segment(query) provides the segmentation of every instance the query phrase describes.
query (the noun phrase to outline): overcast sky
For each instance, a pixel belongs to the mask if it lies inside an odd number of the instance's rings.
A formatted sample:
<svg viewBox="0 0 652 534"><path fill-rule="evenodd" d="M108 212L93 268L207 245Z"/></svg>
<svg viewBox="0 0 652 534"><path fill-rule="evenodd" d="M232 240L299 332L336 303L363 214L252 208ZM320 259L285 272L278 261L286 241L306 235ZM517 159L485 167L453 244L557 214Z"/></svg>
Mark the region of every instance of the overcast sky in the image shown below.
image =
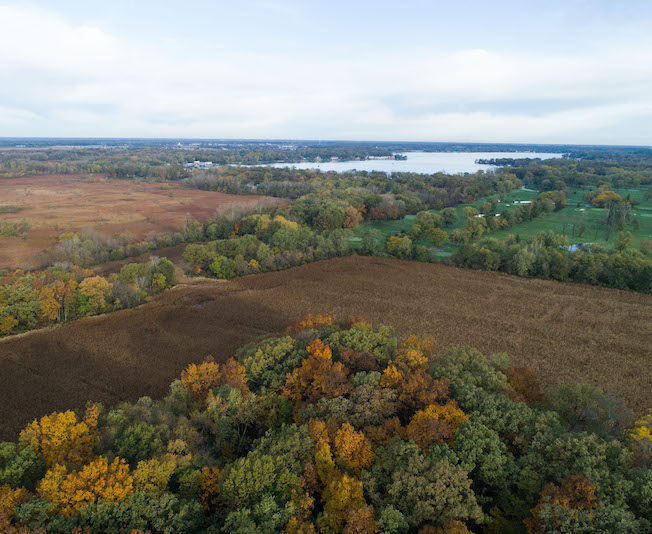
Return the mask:
<svg viewBox="0 0 652 534"><path fill-rule="evenodd" d="M401 2L354 0L243 0L233 1L75 0L0 2L0 136L271 138L629 144L652 145L652 0L445 1L405 0Z"/></svg>

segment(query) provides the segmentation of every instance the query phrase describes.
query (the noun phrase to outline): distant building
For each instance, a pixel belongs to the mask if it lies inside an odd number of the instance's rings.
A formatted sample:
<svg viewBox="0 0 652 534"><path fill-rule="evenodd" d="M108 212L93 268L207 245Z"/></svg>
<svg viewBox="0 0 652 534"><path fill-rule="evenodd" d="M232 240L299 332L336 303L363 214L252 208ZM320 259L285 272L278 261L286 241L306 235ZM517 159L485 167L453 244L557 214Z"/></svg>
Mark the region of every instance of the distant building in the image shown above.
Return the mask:
<svg viewBox="0 0 652 534"><path fill-rule="evenodd" d="M211 168L214 164L210 161L204 162L196 160L196 161L189 163L184 164L184 168L189 169L204 169Z"/></svg>

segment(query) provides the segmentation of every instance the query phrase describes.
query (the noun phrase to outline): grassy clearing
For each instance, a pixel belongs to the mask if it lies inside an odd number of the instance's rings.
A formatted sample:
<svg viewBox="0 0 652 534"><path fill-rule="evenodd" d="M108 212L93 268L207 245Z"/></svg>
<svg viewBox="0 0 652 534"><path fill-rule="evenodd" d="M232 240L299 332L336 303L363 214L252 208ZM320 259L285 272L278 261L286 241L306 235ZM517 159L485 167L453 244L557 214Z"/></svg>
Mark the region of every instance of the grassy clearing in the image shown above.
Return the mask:
<svg viewBox="0 0 652 534"><path fill-rule="evenodd" d="M582 193L586 190L576 189L570 189L566 207L561 210L519 225L506 229L493 232L489 235L498 239L503 239L510 234L516 234L525 239L541 231L550 230L556 233L565 234L570 244L597 243L609 247L617 238L617 231L611 235L609 241L605 241L605 231L597 227L596 223L604 218L604 209L590 206L582 200ZM645 190L639 189L613 189L619 194L624 197L630 196L640 202L632 209L632 216L625 229L632 232L633 237L632 246L638 247L644 239L652 240L652 200L644 200ZM526 191L518 191L507 196L505 204L508 200L532 200L538 193L529 193L530 198L525 198ZM587 228L582 236L573 233L573 226L577 227L583 221ZM634 227L633 219L638 219L639 224L638 229Z"/></svg>
<svg viewBox="0 0 652 534"><path fill-rule="evenodd" d="M505 239L509 234L519 235L523 240L542 231L550 230L556 233L565 234L570 244L594 243L609 246L617 239L618 232L613 233L606 242L604 229L597 228L596 223L604 217L604 210L586 204L581 198L586 189L571 188L568 193L567 206L561 210L503 230L494 231L485 235L499 239ZM632 246L639 247L643 239L652 240L652 199L645 200L645 189L613 189L623 197L629 196L640 203L632 209L632 216L625 229L633 233ZM376 229L385 235L398 232L409 232L414 223L415 215L408 215L402 219L395 221L377 221L363 224L355 229L356 239L351 241L355 247L363 233L371 229ZM539 191L528 189L520 189L511 192L504 198L498 209L499 214L516 209L518 205L514 201L533 201L538 196ZM455 225L443 228L448 232L456 228L462 228L465 223L461 210L467 206L476 207L487 199L483 198L473 203L457 206L458 220ZM436 256L443 257L451 255L458 246L451 243L445 243L439 250L432 250ZM587 227L580 237L577 230L582 221ZM421 240L416 243L428 246L432 246L427 240ZM638 229L634 225L634 219L638 219Z"/></svg>

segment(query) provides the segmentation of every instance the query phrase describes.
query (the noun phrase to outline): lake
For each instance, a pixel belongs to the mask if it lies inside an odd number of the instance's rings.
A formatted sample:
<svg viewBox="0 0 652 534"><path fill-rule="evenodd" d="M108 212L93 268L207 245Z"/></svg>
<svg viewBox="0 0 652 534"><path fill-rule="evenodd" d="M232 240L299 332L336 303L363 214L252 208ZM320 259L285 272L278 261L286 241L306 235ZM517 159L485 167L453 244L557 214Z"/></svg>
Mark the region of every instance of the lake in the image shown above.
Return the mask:
<svg viewBox="0 0 652 534"><path fill-rule="evenodd" d="M407 160L382 159L378 160L350 161L309 162L293 163L276 163L268 165L276 168L293 167L300 169L318 169L325 171L345 172L353 169L358 170L392 172L412 172L426 174L445 172L450 174L465 173L473 173L479 170L492 170L495 166L475 163L479 159L506 158L537 158L546 159L563 157L561 153L509 152L416 152L405 152L400 154L407 156Z"/></svg>

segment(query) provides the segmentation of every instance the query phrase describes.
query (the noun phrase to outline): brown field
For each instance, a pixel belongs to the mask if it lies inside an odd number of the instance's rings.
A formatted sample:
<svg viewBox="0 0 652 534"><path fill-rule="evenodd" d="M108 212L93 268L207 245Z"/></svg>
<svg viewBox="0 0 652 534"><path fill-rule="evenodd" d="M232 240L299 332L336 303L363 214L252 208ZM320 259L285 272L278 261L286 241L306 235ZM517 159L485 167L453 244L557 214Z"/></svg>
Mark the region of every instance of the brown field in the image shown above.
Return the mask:
<svg viewBox="0 0 652 534"><path fill-rule="evenodd" d="M170 383L188 363L198 361L209 354L222 361L244 343L284 329L308 313L325 313L340 318L353 314L394 326L402 336L411 332L434 335L440 348L450 345L472 345L486 353L506 351L514 364L532 367L547 386L561 379L593 383L622 398L639 413L652 405L649 388L652 381L651 332L652 296L585 286L519 278L490 272L463 270L442 265L363 257L350 257L306 265L282 272L254 275L226 282L200 280L176 288L138 309L128 310L0 340L0 438L14 439L19 429L35 417L57 410L83 407L87 398L109 404L145 396L162 397Z"/></svg>
<svg viewBox="0 0 652 534"><path fill-rule="evenodd" d="M26 219L32 226L25 238L15 237L10 238L0 237L0 268L34 268L39 266L39 255L56 244L58 236L64 232L76 231L89 226L102 234L110 236L125 234L131 239L139 240L151 233L160 234L170 231L180 231L184 226L187 212L193 217L204 222L217 212L226 213L230 210L238 213L259 206L268 206L281 201L270 197L235 195L191 189L179 183L153 183L108 179L98 176L84 177L69 175L45 175L39 176L5 179L0 180L0 206L21 206L24 210L11 214L0 214L1 219L14 222Z"/></svg>

